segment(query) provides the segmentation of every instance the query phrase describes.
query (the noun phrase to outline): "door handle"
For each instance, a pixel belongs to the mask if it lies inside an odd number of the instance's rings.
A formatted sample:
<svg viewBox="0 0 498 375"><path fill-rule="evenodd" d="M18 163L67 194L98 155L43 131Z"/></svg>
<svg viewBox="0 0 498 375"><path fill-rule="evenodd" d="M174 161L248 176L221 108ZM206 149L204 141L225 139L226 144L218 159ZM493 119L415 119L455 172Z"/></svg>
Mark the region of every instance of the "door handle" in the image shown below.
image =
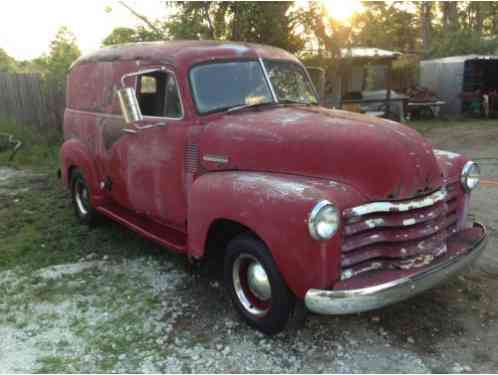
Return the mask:
<svg viewBox="0 0 498 375"><path fill-rule="evenodd" d="M166 123L162 122L164 123L158 123L141 126L137 125L133 126L138 130L143 130L155 128L161 127L165 127L166 125Z"/></svg>
<svg viewBox="0 0 498 375"><path fill-rule="evenodd" d="M138 133L137 130L132 129L128 128L122 128L121 131L122 131L129 134L136 134Z"/></svg>

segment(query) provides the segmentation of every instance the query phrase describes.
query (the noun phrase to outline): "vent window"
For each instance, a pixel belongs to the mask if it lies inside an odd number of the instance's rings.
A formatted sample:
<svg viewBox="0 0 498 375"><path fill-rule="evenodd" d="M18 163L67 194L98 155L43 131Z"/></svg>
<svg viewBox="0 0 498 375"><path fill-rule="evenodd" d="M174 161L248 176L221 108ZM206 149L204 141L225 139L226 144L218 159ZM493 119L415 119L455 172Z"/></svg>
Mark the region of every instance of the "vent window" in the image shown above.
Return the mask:
<svg viewBox="0 0 498 375"><path fill-rule="evenodd" d="M173 75L163 72L147 73L138 77L138 89L137 89L139 105L143 115L148 116L174 118L178 118L182 117L182 112L180 98L176 81Z"/></svg>

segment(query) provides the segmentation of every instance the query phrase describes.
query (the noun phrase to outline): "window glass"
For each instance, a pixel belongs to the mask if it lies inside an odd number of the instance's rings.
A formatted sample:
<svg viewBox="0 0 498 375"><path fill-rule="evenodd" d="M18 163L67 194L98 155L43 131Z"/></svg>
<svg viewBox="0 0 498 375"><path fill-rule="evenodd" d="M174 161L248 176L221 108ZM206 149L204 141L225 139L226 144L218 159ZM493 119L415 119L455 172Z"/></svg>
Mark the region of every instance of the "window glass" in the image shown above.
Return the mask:
<svg viewBox="0 0 498 375"><path fill-rule="evenodd" d="M153 94L157 92L157 78L152 76L147 76L143 75L145 76L141 76L141 86L140 93L147 94Z"/></svg>
<svg viewBox="0 0 498 375"><path fill-rule="evenodd" d="M165 116L171 118L178 118L182 116L182 111L180 99L177 85L175 80L173 76L169 75L167 84L166 89L166 111Z"/></svg>
<svg viewBox="0 0 498 375"><path fill-rule="evenodd" d="M279 101L289 101L312 104L316 104L318 101L314 92L312 85L302 67L295 63L288 61L283 61L265 60L264 63L268 72L269 77L276 94Z"/></svg>
<svg viewBox="0 0 498 375"><path fill-rule="evenodd" d="M265 103L273 101L270 90L266 81L261 67L259 61L235 61L229 62L206 64L200 65L192 68L190 75L191 84L194 98L197 108L200 113L205 113L223 110L240 105Z"/></svg>
<svg viewBox="0 0 498 375"><path fill-rule="evenodd" d="M138 98L141 111L144 116L166 117L173 118L180 118L182 114L180 98L176 81L173 75L163 72L156 72L152 73L148 73L139 77Z"/></svg>

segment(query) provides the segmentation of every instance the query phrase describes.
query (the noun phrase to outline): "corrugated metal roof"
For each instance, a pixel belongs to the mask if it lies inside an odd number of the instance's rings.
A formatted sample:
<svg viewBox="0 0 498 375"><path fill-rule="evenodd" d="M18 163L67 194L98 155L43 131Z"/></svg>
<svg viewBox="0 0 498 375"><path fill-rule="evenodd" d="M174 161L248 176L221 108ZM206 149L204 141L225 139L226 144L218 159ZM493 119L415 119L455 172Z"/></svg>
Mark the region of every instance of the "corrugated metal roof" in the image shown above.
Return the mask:
<svg viewBox="0 0 498 375"><path fill-rule="evenodd" d="M421 63L427 63L431 62L438 63L464 63L465 61L472 60L498 60L498 55L484 55L471 54L467 55L464 55L447 57L443 58L426 60L421 61Z"/></svg>
<svg viewBox="0 0 498 375"><path fill-rule="evenodd" d="M377 48L365 47L352 47L354 48L341 49L341 54L342 58L379 58L381 59L390 58L394 59L402 55L400 53L395 51L391 51Z"/></svg>

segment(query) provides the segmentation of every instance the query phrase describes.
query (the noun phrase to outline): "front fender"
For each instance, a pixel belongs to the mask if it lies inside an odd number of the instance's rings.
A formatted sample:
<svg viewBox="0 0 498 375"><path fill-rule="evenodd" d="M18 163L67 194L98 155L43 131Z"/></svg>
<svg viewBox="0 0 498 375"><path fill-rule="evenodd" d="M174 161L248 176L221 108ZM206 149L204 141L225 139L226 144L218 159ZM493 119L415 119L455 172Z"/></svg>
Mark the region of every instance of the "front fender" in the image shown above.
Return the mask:
<svg viewBox="0 0 498 375"><path fill-rule="evenodd" d="M192 256L198 258L204 254L208 233L211 223L218 219L226 219L235 221L249 228L266 243L276 263L288 286L298 297L303 297L309 288L326 288L331 286L339 277L341 238L341 230L330 241L318 241L311 238L307 225L308 215L316 203L324 198L334 202L342 212L342 207L349 207L361 199L355 191L348 187L323 180L287 175L264 173L231 171L229 172L215 172L201 176L193 184L189 201L189 221L188 228L189 248Z"/></svg>
<svg viewBox="0 0 498 375"><path fill-rule="evenodd" d="M439 166L445 178L449 183L453 183L460 179L460 174L464 165L468 160L467 158L460 154L438 149L434 149L433 151Z"/></svg>
<svg viewBox="0 0 498 375"><path fill-rule="evenodd" d="M433 151L440 168L445 178L447 185L456 190L457 194L456 200L457 204L457 214L458 216L457 229L460 230L464 229L466 218L469 210L470 200L470 194L464 190L460 180L461 173L464 165L469 159L460 154L438 149L434 149Z"/></svg>

